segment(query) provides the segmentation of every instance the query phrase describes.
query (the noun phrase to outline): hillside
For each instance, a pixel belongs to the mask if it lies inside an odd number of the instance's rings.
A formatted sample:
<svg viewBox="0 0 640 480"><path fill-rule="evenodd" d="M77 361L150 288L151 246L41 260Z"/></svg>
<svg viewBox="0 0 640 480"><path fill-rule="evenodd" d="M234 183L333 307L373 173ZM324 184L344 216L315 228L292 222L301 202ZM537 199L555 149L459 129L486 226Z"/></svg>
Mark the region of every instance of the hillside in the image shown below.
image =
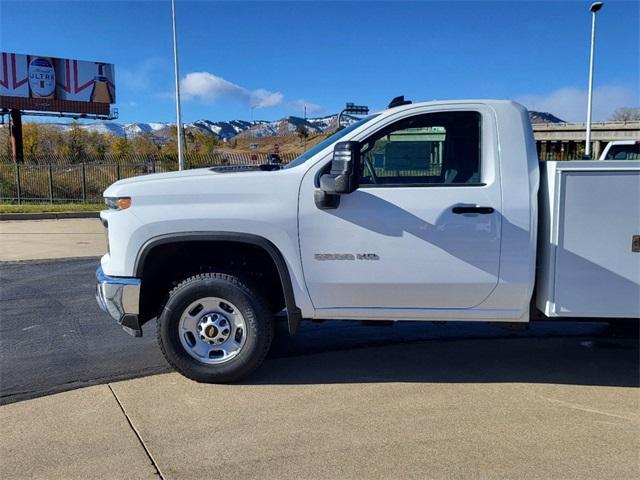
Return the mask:
<svg viewBox="0 0 640 480"><path fill-rule="evenodd" d="M337 122L337 114L305 119L295 116L291 116L273 121L260 120L252 122L244 120L216 121L203 119L183 125L186 131L197 131L214 136L226 142L232 139L239 141L246 138L255 139L286 136L295 134L297 128L302 124L312 136L328 134L336 128ZM130 138L141 135L149 135L157 144L163 144L167 142L172 134L173 123L129 123L107 122L81 123L80 128L89 131L112 134L116 136ZM561 119L548 112L529 111L531 123L565 123ZM343 114L343 124L350 124L359 118ZM70 123L53 123L62 130L70 129Z"/></svg>
<svg viewBox="0 0 640 480"><path fill-rule="evenodd" d="M549 123L567 123L550 113L546 112L529 111L530 120L532 124Z"/></svg>

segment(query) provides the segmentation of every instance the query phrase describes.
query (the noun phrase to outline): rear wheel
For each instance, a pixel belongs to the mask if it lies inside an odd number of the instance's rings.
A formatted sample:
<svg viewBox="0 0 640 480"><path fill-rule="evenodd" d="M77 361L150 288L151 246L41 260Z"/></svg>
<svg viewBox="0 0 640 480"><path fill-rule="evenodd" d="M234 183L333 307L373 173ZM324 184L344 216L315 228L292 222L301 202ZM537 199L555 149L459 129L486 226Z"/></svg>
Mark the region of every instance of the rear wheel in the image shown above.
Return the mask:
<svg viewBox="0 0 640 480"><path fill-rule="evenodd" d="M262 363L269 349L273 336L273 320L268 304L261 294L248 287L236 276L219 273L209 273L194 276L185 280L172 290L164 309L157 323L158 342L167 361L180 373L196 381L212 383L236 381L250 374Z"/></svg>

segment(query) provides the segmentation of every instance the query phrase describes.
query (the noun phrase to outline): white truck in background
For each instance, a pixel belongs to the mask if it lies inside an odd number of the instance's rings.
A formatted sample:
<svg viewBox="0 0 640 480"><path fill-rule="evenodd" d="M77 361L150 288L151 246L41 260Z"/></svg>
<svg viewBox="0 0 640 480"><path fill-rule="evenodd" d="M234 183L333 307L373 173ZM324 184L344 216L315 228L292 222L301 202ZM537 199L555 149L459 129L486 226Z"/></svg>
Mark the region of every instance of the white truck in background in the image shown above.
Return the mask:
<svg viewBox="0 0 640 480"><path fill-rule="evenodd" d="M167 360L185 376L202 382L232 382L252 372L263 361L272 341L274 313L285 310L291 335L303 319L527 322L536 314L553 317L640 318L640 161L587 161L539 163L527 110L511 101L478 100L412 103L398 96L386 110L342 129L286 166L218 167L150 175L118 181L104 192L108 208L101 213L109 247L97 271L97 302L130 334L141 336L143 324L156 319L159 344Z"/></svg>
<svg viewBox="0 0 640 480"><path fill-rule="evenodd" d="M621 140L609 142L603 151L599 159L600 160L640 160L640 139L638 140Z"/></svg>

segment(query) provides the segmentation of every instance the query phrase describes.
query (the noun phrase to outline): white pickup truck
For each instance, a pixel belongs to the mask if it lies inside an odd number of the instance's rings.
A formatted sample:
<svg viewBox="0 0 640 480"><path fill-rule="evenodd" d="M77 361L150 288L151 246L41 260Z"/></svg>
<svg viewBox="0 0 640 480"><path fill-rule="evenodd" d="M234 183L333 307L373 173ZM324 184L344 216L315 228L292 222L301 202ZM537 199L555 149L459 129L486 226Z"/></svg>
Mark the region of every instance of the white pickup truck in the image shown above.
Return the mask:
<svg viewBox="0 0 640 480"><path fill-rule="evenodd" d="M130 333L139 336L145 323L156 318L158 342L168 361L186 377L205 382L232 382L252 372L263 360L272 342L274 313L285 311L291 335L303 319L528 322L534 316L640 318L640 161L611 161L539 162L527 110L511 101L477 100L416 103L395 99L388 109L344 128L286 166L218 167L143 176L119 181L104 192L108 208L100 214L107 233L108 251L96 273L98 304Z"/></svg>

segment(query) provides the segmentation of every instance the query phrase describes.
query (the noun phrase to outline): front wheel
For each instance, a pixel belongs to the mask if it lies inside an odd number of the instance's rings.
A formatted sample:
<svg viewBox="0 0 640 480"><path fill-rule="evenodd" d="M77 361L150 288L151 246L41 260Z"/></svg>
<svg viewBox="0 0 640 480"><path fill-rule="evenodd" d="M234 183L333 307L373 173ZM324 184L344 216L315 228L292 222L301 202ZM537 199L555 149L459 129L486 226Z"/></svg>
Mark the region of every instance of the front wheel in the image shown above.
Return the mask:
<svg viewBox="0 0 640 480"><path fill-rule="evenodd" d="M210 273L193 276L183 281L171 291L164 309L157 322L158 341L165 358L175 369L188 378L201 382L220 383L236 381L250 374L262 363L271 345L274 330L273 319L265 299L258 293L249 288L238 277L220 273Z"/></svg>

